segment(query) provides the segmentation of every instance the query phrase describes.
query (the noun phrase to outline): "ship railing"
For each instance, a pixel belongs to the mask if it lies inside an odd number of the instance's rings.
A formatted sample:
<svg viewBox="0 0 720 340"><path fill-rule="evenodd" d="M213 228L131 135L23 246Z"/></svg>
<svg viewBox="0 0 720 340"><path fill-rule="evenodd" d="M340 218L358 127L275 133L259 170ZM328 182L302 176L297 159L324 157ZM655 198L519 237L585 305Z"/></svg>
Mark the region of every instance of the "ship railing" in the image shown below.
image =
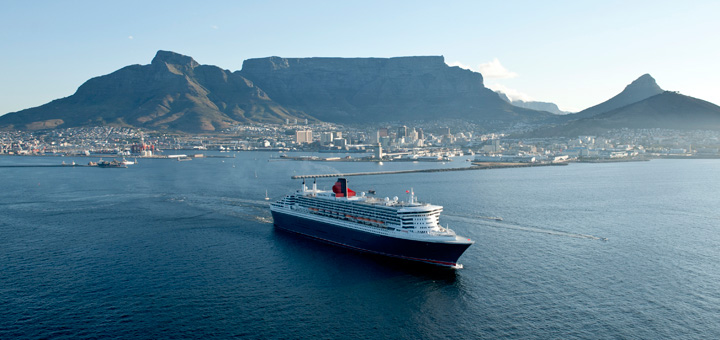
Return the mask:
<svg viewBox="0 0 720 340"><path fill-rule="evenodd" d="M429 234L439 236L445 236L449 235L452 236L457 234L451 229L446 227L444 227L438 226L439 231L433 231L429 232Z"/></svg>

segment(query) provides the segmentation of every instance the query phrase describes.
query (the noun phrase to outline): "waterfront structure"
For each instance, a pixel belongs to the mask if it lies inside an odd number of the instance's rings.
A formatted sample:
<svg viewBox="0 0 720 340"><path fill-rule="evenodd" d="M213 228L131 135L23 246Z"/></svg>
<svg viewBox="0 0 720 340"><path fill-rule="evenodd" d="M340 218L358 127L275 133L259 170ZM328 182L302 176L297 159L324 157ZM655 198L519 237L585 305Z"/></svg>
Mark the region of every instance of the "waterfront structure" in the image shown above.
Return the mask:
<svg viewBox="0 0 720 340"><path fill-rule="evenodd" d="M537 161L538 156L530 155L505 155L499 154L501 155L476 155L473 162L495 162L518 163L533 163Z"/></svg>

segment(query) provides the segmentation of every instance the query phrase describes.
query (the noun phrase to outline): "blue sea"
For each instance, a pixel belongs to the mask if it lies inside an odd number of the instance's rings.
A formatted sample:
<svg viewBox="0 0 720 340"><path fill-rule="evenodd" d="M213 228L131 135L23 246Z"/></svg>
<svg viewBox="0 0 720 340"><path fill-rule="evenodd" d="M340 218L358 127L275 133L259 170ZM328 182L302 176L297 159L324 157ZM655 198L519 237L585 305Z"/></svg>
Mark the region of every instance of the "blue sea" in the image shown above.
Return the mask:
<svg viewBox="0 0 720 340"><path fill-rule="evenodd" d="M218 153L236 158L206 158L183 162L146 158L124 170L83 167L0 168L0 339L92 339L105 338L140 339L306 339L720 339L720 160L658 160L640 162L349 177L349 187L356 191L376 190L378 196L406 198L405 190L413 189L419 200L445 206L440 223L477 242L459 259L464 269L451 270L378 257L338 248L274 229L265 194L274 201L302 186L292 175L468 166L461 158L449 163L375 163L277 161L277 152ZM0 165L87 163L91 158L2 156ZM319 179L319 188L330 188L335 179Z"/></svg>

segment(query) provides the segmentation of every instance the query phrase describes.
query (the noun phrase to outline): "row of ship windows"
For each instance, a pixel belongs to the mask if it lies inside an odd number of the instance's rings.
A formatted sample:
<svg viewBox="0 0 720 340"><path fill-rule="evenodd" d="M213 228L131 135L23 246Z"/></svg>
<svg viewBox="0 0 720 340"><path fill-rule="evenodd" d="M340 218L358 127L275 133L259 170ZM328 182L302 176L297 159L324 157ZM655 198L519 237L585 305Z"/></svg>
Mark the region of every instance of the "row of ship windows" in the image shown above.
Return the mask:
<svg viewBox="0 0 720 340"><path fill-rule="evenodd" d="M319 202L312 202L313 204L307 204L308 202L298 202L303 206L310 208L326 209L342 213L355 214L361 214L368 217L374 217L388 219L398 220L397 215L383 212L380 212L368 209L357 209L354 207L344 207L336 205L328 204L316 204Z"/></svg>
<svg viewBox="0 0 720 340"><path fill-rule="evenodd" d="M369 205L366 207L361 204L348 202L338 201L325 202L321 199L313 199L301 197L296 198L300 201L306 202L311 205L324 205L334 207L340 207L344 206L350 208L366 208L373 211L381 211L393 214L397 214L397 211L394 209L382 206Z"/></svg>
<svg viewBox="0 0 720 340"><path fill-rule="evenodd" d="M399 215L403 217L420 217L430 215L438 214L443 210L439 209L434 210L420 213L416 212L398 212L398 216Z"/></svg>
<svg viewBox="0 0 720 340"><path fill-rule="evenodd" d="M330 217L338 219L351 221L355 223L358 223L373 227L374 227L387 230L395 230L395 228L387 226L380 224L373 223L366 221L359 220L353 219L348 218L343 215L337 215L330 212L314 211L311 213L316 214L322 216Z"/></svg>
<svg viewBox="0 0 720 340"><path fill-rule="evenodd" d="M322 208L314 208L319 209L318 213L326 214L329 216L339 215L341 216L346 214L358 217L369 218L380 220L391 223L399 223L399 219L387 216L382 216L369 214L361 212L354 211L339 211L330 209L326 209L321 207ZM310 208L312 207L303 206L306 208Z"/></svg>

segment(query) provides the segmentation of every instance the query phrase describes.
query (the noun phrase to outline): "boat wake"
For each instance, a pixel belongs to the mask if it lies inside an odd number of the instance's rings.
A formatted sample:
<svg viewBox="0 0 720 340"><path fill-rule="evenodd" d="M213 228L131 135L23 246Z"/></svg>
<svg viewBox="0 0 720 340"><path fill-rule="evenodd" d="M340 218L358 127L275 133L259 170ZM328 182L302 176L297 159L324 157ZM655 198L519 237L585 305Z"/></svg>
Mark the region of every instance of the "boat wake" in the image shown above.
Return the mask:
<svg viewBox="0 0 720 340"><path fill-rule="evenodd" d="M193 195L186 195L179 197L169 197L167 201L175 203L185 204L197 208L223 215L230 216L244 220L262 223L273 223L268 208L269 202L262 200L244 199L225 197Z"/></svg>
<svg viewBox="0 0 720 340"><path fill-rule="evenodd" d="M478 225L496 228L515 230L527 232L547 234L550 235L575 238L596 240L601 241L608 241L607 238L586 234L575 233L558 230L543 228L532 226L524 226L509 222L503 221L502 218L496 217L478 217L472 218L446 214L442 217L447 220L455 220L474 225ZM486 220L478 224L478 218Z"/></svg>
<svg viewBox="0 0 720 340"><path fill-rule="evenodd" d="M273 223L273 219L269 217L259 216L255 216L255 219L257 222L264 223L272 224Z"/></svg>

